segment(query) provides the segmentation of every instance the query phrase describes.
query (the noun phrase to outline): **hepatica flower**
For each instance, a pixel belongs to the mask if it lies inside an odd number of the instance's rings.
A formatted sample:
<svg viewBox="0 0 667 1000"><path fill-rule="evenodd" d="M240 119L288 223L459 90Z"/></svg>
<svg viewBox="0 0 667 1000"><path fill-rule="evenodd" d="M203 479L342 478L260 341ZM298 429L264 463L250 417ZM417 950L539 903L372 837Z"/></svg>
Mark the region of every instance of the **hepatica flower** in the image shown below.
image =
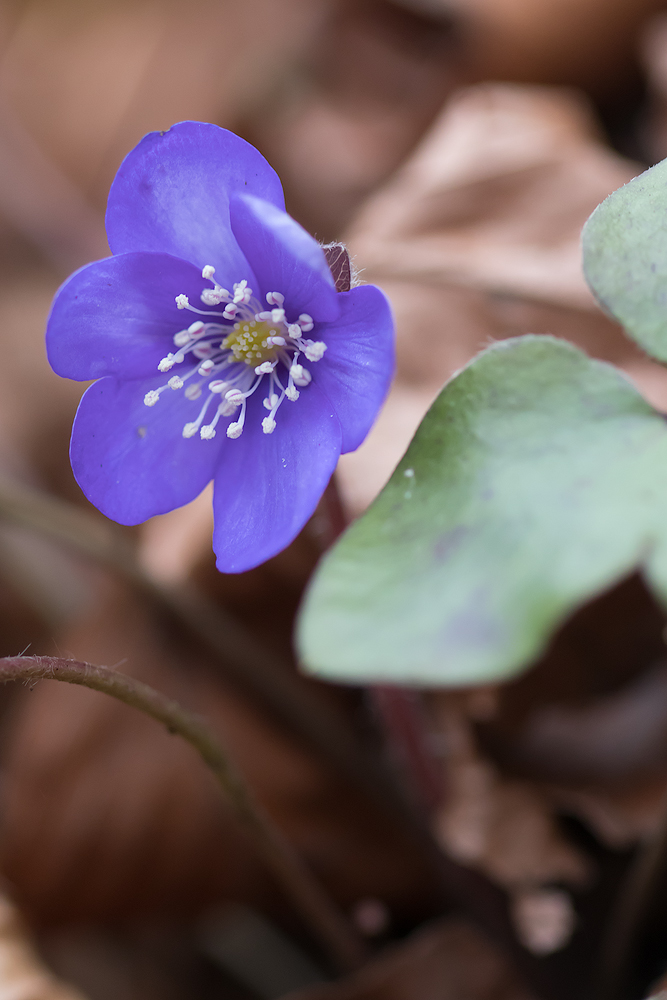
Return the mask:
<svg viewBox="0 0 667 1000"><path fill-rule="evenodd" d="M83 395L73 426L70 455L75 477L87 497L107 516L123 524L134 524L186 504L214 480L214 546L220 571L239 572L259 564L288 545L311 515L342 453L357 448L367 434L385 397L393 370L393 331L389 308L381 291L369 285L338 293L321 246L286 213L280 180L264 158L242 139L213 125L186 121L163 133L149 133L124 160L110 190L106 222L112 256L84 267L69 278L56 295L47 326L47 349L51 365L59 375L78 380L97 379Z"/></svg>

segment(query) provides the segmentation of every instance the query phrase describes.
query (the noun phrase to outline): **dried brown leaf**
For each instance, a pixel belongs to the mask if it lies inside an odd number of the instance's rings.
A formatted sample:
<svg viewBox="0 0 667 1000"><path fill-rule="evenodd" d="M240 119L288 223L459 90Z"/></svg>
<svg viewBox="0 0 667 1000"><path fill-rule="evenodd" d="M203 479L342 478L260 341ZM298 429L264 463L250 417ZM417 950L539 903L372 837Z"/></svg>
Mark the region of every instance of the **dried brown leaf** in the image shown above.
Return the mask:
<svg viewBox="0 0 667 1000"><path fill-rule="evenodd" d="M504 956L472 926L460 920L446 920L426 926L403 943L374 959L355 975L331 985L319 986L291 994L283 1000L417 1000L530 1000L530 995Z"/></svg>
<svg viewBox="0 0 667 1000"><path fill-rule="evenodd" d="M367 202L349 229L348 244L363 279L380 285L387 292L396 315L398 366L392 393L370 436L358 451L342 458L339 469L342 492L350 513L360 512L388 478L420 420L446 379L492 340L524 333L548 333L574 341L590 353L623 367L653 402L667 408L667 375L662 367L648 360L596 306L581 273L579 231L589 213L611 191L627 181L639 168L603 147L587 105L575 94L555 89L489 84L462 91L446 105L441 117L393 179Z"/></svg>
<svg viewBox="0 0 667 1000"><path fill-rule="evenodd" d="M2 894L0 898L0 1000L85 1000L83 994L73 987L59 980L47 969L38 956L31 941L27 930L16 908L6 895Z"/></svg>

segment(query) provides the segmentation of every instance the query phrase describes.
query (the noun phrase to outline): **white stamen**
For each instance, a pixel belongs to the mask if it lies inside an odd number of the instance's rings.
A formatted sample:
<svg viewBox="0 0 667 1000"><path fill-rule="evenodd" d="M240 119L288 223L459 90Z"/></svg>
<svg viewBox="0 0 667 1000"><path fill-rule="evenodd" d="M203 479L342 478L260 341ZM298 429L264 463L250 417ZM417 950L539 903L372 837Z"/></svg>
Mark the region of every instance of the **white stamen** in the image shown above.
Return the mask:
<svg viewBox="0 0 667 1000"><path fill-rule="evenodd" d="M195 308L185 293L175 297L176 305L199 315L201 319L173 335L176 351L161 359L157 368L164 373L188 358L190 362L183 376L174 375L158 388L147 393L144 398L145 405L154 406L166 388L183 389L185 397L192 402L202 396L202 388L206 390L197 419L185 424L182 431L184 438L192 437L199 432L202 440L212 440L216 435L216 426L222 417L233 418L226 429L227 436L233 439L240 436L244 427L248 400L260 386L264 389L263 407L269 414L261 421L264 434L273 433L277 425L275 417L285 397L295 403L303 390L312 380L311 373L298 361L319 362L327 349L325 342L306 339L304 335L314 328L313 317L303 312L296 322L288 323L284 306L286 297L280 292L266 292L267 310L258 302L246 280L235 282L232 294L215 282L215 267L206 264L202 269L202 278L213 286L201 291L201 300L207 311ZM284 366L289 376L286 386L279 375ZM208 408L215 411L214 418L204 423ZM225 302L224 311L214 311L212 307ZM193 384L186 382L197 373L201 378ZM231 416L240 408L237 421ZM267 324L258 329L256 324ZM235 344L233 349L225 344Z"/></svg>
<svg viewBox="0 0 667 1000"><path fill-rule="evenodd" d="M213 306L217 305L226 300L227 296L223 294L224 290L222 289L217 288L213 289L204 289L200 296L201 301L206 305Z"/></svg>
<svg viewBox="0 0 667 1000"><path fill-rule="evenodd" d="M209 395L201 408L196 421L187 423L184 427L182 433L185 438L188 438L194 436L202 423L210 403L213 396Z"/></svg>
<svg viewBox="0 0 667 1000"><path fill-rule="evenodd" d="M312 377L308 371L299 364L293 364L290 370L290 374L297 386L306 387L311 382Z"/></svg>
<svg viewBox="0 0 667 1000"><path fill-rule="evenodd" d="M247 280L242 281L234 284L233 287L234 292L233 303L239 303L248 304L252 296L252 290L248 286Z"/></svg>
<svg viewBox="0 0 667 1000"><path fill-rule="evenodd" d="M328 347L325 342L302 341L302 346L303 352L309 361L314 362L320 361Z"/></svg>
<svg viewBox="0 0 667 1000"><path fill-rule="evenodd" d="M193 348L192 352L195 357L201 360L211 357L215 352L214 346L207 342L203 342L197 345Z"/></svg>

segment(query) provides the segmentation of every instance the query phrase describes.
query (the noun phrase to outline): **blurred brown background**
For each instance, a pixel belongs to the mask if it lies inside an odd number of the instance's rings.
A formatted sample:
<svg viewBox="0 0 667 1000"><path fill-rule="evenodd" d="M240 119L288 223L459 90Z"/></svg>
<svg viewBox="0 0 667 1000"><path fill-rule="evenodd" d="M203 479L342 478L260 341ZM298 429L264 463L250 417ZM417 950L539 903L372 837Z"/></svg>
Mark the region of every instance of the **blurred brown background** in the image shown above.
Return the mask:
<svg viewBox="0 0 667 1000"><path fill-rule="evenodd" d="M70 475L66 445L81 386L58 379L46 365L41 339L51 296L70 270L108 252L102 225L107 192L120 161L144 133L192 117L236 130L260 149L282 177L289 211L322 241L346 239L362 277L387 291L397 318L398 372L387 407L360 452L341 459L335 495L287 553L243 577L221 577L212 566L209 498L127 533L146 575L166 587L188 586L247 628L294 684L355 737L362 752L388 761L447 857L507 893L515 929L530 956L543 955L552 994L572 996L572 976L584 993L606 893L637 840L656 829L667 784L667 685L663 682L664 616L634 579L579 614L529 675L500 692L419 695L407 710L418 750L382 699L301 680L291 659L290 624L311 569L346 517L361 512L387 478L427 407L448 376L492 339L530 332L561 335L625 369L655 405L667 410L667 378L597 308L581 277L578 236L587 215L608 193L667 152L667 13L661 0L15 0L0 5L0 483L18 483L92 514ZM6 691L3 696L0 850L7 889L27 916L51 965L95 998L264 996L203 948L197 922L213 907L240 902L267 916L307 953L313 944L240 835L198 760L155 725L97 695L45 682L32 691ZM206 713L225 738L263 803L345 910L370 937L387 942L460 907L434 877L432 859L319 749L249 690L193 629L171 621L107 567L10 518L0 496L0 651L57 653L121 667ZM334 997L394 1000L530 995L468 909L464 924L438 922ZM660 703L651 737L613 754L619 720Z"/></svg>

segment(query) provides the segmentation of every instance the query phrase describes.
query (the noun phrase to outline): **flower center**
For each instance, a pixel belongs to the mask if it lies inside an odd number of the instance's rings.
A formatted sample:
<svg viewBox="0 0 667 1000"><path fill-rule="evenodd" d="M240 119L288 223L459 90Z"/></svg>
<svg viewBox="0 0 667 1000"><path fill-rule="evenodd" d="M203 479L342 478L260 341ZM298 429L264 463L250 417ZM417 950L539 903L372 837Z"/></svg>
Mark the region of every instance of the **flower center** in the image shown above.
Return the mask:
<svg viewBox="0 0 667 1000"><path fill-rule="evenodd" d="M287 320L283 295L278 292L266 293L269 310L264 310L245 280L235 284L231 293L212 280L216 269L207 264L201 276L213 284L213 288L205 288L201 295L202 304L210 306L226 303L223 311L203 310L193 307L185 295L175 296L177 306L205 317L174 335L175 353L169 353L158 365L158 370L165 373L189 358L190 366L158 388L145 393L144 402L147 406L155 406L164 390L183 390L187 399L193 402L203 397L197 418L184 424L182 433L187 439L199 432L201 439L210 440L216 436L219 421L240 411L237 419L228 423L225 434L232 439L239 437L243 430L246 413L246 400L263 384L268 391L262 402L269 415L262 419L262 431L268 435L276 429L275 416L284 399L294 403L313 377L300 361L301 356L312 364L321 360L328 346L323 342L306 339L303 335L313 329L314 323L309 315L302 313L294 323Z"/></svg>
<svg viewBox="0 0 667 1000"><path fill-rule="evenodd" d="M221 348L231 350L235 360L250 365L277 359L278 349L271 338L278 336L278 329L270 327L266 321L255 321L236 323L232 332L222 341Z"/></svg>

